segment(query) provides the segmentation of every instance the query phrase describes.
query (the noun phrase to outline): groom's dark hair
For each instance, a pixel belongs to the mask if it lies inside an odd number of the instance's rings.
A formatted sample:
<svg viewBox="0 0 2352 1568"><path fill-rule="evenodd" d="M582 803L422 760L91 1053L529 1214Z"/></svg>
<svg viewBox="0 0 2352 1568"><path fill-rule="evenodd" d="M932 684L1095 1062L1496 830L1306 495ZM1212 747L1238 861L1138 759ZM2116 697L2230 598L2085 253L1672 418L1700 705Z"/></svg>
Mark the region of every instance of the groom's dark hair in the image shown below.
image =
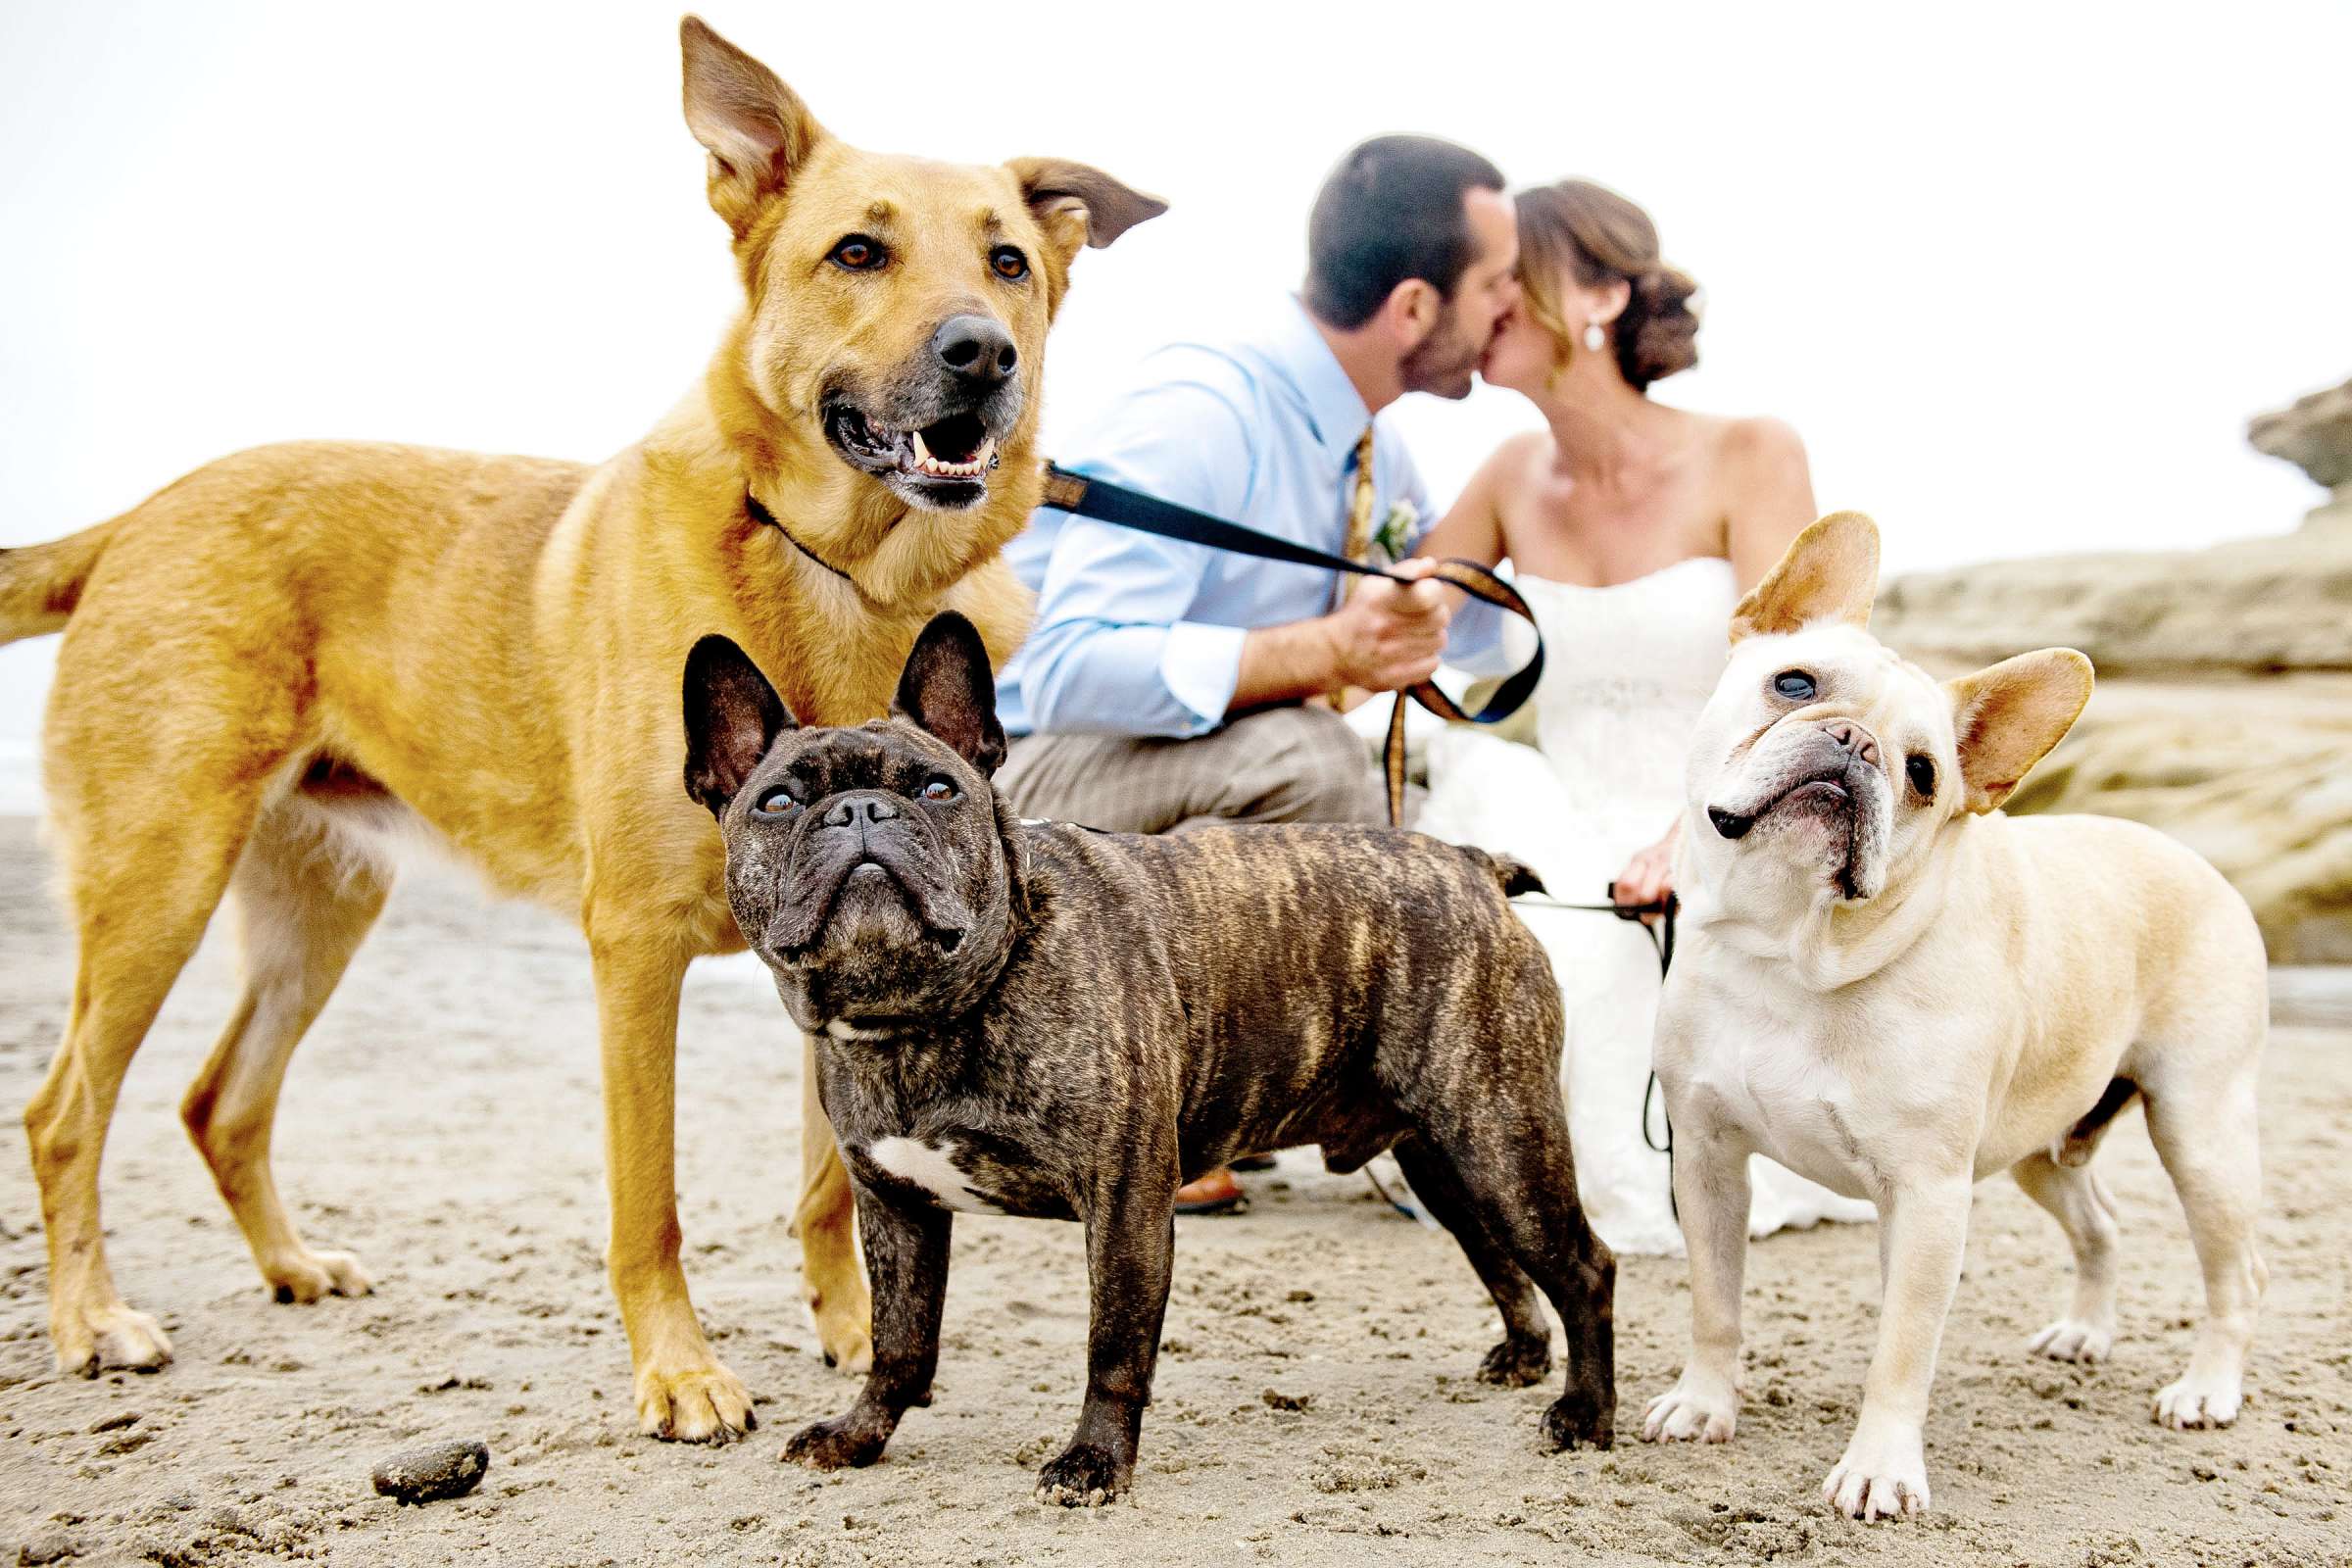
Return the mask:
<svg viewBox="0 0 2352 1568"><path fill-rule="evenodd" d="M1502 192L1505 182L1494 163L1465 148L1431 136L1392 135L1367 140L1345 155L1322 186L1310 213L1304 304L1319 320L1340 329L1353 329L1371 318L1398 284L1414 277L1428 281L1447 300L1476 252L1464 209L1464 195L1476 187Z"/></svg>

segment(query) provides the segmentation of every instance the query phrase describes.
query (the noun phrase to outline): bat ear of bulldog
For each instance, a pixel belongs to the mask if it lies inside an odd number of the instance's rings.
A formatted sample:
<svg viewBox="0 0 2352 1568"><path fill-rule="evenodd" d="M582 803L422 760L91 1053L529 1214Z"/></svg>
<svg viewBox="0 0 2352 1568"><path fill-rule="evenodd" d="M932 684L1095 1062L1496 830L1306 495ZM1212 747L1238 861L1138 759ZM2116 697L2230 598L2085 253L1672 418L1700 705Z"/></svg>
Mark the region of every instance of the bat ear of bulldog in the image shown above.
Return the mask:
<svg viewBox="0 0 2352 1568"><path fill-rule="evenodd" d="M683 681L683 706L687 742L684 775L686 792L718 817L767 753L778 735L798 725L790 710L750 658L733 641L714 633L699 640L688 655Z"/></svg>
<svg viewBox="0 0 2352 1568"><path fill-rule="evenodd" d="M1024 200L1065 268L1082 247L1107 247L1128 229L1167 211L1166 201L1135 190L1101 170L1070 161L1047 158L1017 158L1005 166L1020 186Z"/></svg>
<svg viewBox="0 0 2352 1568"><path fill-rule="evenodd" d="M932 619L919 636L907 660L890 711L896 716L906 718L948 745L985 776L992 776L1006 755L1006 739L996 711L995 682L984 644L971 622L958 612L947 612Z"/></svg>
<svg viewBox="0 0 2352 1568"><path fill-rule="evenodd" d="M1876 592L1879 568L1879 532L1874 522L1861 513L1843 512L1823 516L1799 533L1775 567L1739 603L1729 626L1732 643L1751 636L1793 632L1808 624L1830 620L1866 628Z"/></svg>
<svg viewBox="0 0 2352 1568"><path fill-rule="evenodd" d="M2077 650L2057 648L2020 655L1944 685L1953 703L1954 732L1967 811L1984 813L2001 807L2030 771L2067 734L2089 700L2094 682L2092 662Z"/></svg>
<svg viewBox="0 0 2352 1568"><path fill-rule="evenodd" d="M690 14L680 20L684 115L690 129L709 154L708 186L710 203L740 239L748 232L764 204L779 192L825 133L801 99L765 66L725 39L699 18Z"/></svg>

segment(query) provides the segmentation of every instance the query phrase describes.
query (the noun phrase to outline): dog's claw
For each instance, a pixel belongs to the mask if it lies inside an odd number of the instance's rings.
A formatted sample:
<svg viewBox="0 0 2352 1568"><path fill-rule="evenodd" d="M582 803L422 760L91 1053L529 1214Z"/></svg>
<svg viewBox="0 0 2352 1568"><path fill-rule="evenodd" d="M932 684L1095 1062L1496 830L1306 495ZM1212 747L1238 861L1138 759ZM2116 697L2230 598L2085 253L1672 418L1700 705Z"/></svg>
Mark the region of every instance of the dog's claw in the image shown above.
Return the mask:
<svg viewBox="0 0 2352 1568"><path fill-rule="evenodd" d="M1094 1444L1075 1444L1042 1467L1035 1495L1040 1503L1067 1507L1100 1507L1117 1498L1127 1484L1117 1458L1108 1450Z"/></svg>
<svg viewBox="0 0 2352 1568"><path fill-rule="evenodd" d="M2112 1351L2114 1330L2109 1326L2069 1317L2053 1322L2034 1335L2027 1344L2030 1352L2057 1360L2092 1363L2107 1359Z"/></svg>
<svg viewBox="0 0 2352 1568"><path fill-rule="evenodd" d="M1493 1348L1483 1359L1476 1375L1480 1382L1506 1388L1528 1387L1540 1382L1549 1373L1551 1362L1548 1340L1531 1337L1507 1338Z"/></svg>
<svg viewBox="0 0 2352 1568"><path fill-rule="evenodd" d="M663 1372L651 1367L641 1369L636 1380L636 1399L641 1431L664 1441L725 1444L745 1434L756 1424L748 1392L734 1374L713 1361L701 1367L677 1372Z"/></svg>

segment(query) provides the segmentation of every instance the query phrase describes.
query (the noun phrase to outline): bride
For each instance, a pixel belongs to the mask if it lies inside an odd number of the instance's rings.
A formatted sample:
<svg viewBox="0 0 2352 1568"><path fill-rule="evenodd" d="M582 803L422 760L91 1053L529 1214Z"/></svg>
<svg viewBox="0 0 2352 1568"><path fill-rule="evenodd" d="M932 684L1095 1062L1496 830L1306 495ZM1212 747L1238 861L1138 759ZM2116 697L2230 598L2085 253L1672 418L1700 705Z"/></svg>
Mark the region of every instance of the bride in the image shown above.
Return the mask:
<svg viewBox="0 0 2352 1568"><path fill-rule="evenodd" d="M1673 889L1688 737L1723 666L1731 610L1816 514L1804 450L1793 429L1774 419L1711 417L1651 401L1649 384L1696 363L1693 282L1661 262L1654 224L1637 205L1594 183L1569 179L1516 196L1523 302L1494 337L1481 369L1487 381L1524 394L1544 417L1544 427L1504 442L1415 553L1494 563L1507 557L1546 642L1546 670L1535 698L1537 750L1464 726L1446 727L1429 743L1430 793L1415 827L1439 837L1507 852L1534 865L1555 897L1572 902L1652 903ZM1681 1251L1666 1156L1649 1149L1642 1129L1659 961L1643 932L1605 915L1520 906L1551 956L1568 1014L1563 1073L1582 1200L1595 1230L1619 1252ZM1871 1213L1757 1156L1751 1232ZM1651 1135L1663 1142L1662 1109L1652 1112Z"/></svg>

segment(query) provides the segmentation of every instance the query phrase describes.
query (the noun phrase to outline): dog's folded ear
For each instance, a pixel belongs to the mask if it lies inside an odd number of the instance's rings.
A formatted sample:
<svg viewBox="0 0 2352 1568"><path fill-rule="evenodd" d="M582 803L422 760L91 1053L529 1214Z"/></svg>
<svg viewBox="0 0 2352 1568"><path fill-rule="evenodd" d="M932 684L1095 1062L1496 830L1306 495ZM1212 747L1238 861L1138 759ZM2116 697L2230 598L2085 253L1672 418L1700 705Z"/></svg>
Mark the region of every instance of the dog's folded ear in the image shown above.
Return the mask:
<svg viewBox="0 0 2352 1568"><path fill-rule="evenodd" d="M918 637L906 662L891 710L946 743L985 776L992 776L1006 755L1005 735L996 711L995 684L986 649L974 625L960 613L949 611L933 618Z"/></svg>
<svg viewBox="0 0 2352 1568"><path fill-rule="evenodd" d="M715 633L702 638L691 650L685 665L682 694L687 745L684 778L687 793L718 817L764 757L777 736L797 722L765 677L736 643Z"/></svg>
<svg viewBox="0 0 2352 1568"><path fill-rule="evenodd" d="M1980 814L2001 807L2031 769L2067 734L2086 704L2094 687L2091 662L2078 651L2060 648L2023 654L1944 685L1953 702L1953 721L1967 810Z"/></svg>
<svg viewBox="0 0 2352 1568"><path fill-rule="evenodd" d="M1167 202L1137 191L1100 170L1071 161L1044 158L1017 158L1007 163L1036 220L1055 247L1065 268L1083 246L1107 247L1128 229L1167 211Z"/></svg>
<svg viewBox="0 0 2352 1568"><path fill-rule="evenodd" d="M710 202L739 239L748 231L765 201L776 194L825 133L801 99L766 67L726 40L699 18L688 14L680 22L685 120L694 135L710 154L708 184Z"/></svg>
<svg viewBox="0 0 2352 1568"><path fill-rule="evenodd" d="M1861 513L1845 512L1824 515L1799 533L1776 565L1737 606L1730 623L1730 638L1735 644L1749 636L1793 632L1811 622L1839 621L1859 627L1867 626L1877 586L1879 564L1879 532L1874 522Z"/></svg>

